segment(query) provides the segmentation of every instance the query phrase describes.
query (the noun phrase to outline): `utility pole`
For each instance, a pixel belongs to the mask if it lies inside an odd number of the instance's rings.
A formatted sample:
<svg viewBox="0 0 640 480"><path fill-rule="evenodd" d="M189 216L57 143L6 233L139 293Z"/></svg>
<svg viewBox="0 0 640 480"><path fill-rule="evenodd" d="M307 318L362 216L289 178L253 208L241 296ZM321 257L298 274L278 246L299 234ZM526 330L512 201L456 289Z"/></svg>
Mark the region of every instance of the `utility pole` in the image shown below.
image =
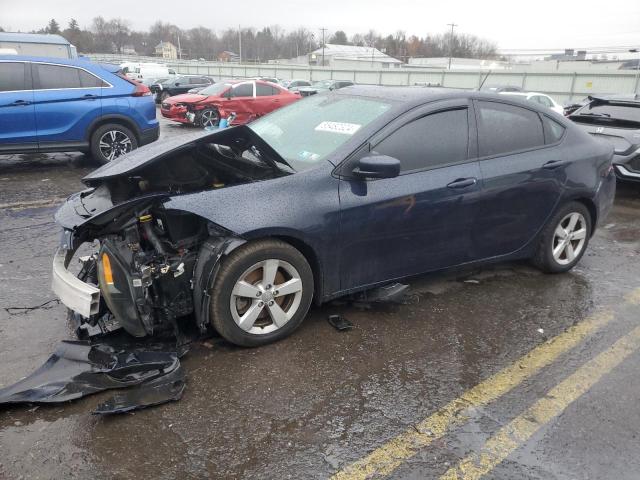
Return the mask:
<svg viewBox="0 0 640 480"><path fill-rule="evenodd" d="M181 53L180 38L179 33L177 34L178 52L178 57L181 61Z"/></svg>
<svg viewBox="0 0 640 480"><path fill-rule="evenodd" d="M325 33L327 29L325 28L320 28L320 29L322 32L322 65L324 68L325 64Z"/></svg>
<svg viewBox="0 0 640 480"><path fill-rule="evenodd" d="M458 24L452 23L448 24L447 25L451 27L450 40L449 57L448 68L450 71L451 67L453 50L453 40L454 28L458 26Z"/></svg>
<svg viewBox="0 0 640 480"><path fill-rule="evenodd" d="M242 63L242 43L241 32L241 28L240 24L238 29L239 35L239 63Z"/></svg>

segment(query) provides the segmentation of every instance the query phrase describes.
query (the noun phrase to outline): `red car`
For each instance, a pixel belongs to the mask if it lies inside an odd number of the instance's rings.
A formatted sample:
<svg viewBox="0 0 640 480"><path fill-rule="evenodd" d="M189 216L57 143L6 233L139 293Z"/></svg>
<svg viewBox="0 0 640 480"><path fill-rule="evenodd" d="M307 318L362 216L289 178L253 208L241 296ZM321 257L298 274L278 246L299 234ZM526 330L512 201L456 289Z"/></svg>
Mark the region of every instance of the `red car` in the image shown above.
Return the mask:
<svg viewBox="0 0 640 480"><path fill-rule="evenodd" d="M239 80L216 83L205 88L196 94L185 94L169 97L161 103L161 113L163 117L179 122L205 127L217 125L220 119L235 114L232 124L236 125L244 124L281 107L299 100L301 96L296 92L291 92L284 88L272 83L258 80Z"/></svg>

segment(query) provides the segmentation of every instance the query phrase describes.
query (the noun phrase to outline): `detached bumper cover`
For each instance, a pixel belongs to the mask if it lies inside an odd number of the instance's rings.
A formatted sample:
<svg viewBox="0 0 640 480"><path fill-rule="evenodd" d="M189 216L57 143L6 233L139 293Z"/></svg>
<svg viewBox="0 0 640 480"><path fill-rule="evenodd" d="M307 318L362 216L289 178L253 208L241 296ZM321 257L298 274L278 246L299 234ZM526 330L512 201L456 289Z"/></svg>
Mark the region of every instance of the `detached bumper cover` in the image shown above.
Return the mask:
<svg viewBox="0 0 640 480"><path fill-rule="evenodd" d="M68 253L69 251L61 248L56 253L53 260L52 283L52 290L56 294L63 304L72 310L87 318L94 314L98 313L100 298L100 292L99 288L84 282L79 279L67 269L68 263L71 257Z"/></svg>

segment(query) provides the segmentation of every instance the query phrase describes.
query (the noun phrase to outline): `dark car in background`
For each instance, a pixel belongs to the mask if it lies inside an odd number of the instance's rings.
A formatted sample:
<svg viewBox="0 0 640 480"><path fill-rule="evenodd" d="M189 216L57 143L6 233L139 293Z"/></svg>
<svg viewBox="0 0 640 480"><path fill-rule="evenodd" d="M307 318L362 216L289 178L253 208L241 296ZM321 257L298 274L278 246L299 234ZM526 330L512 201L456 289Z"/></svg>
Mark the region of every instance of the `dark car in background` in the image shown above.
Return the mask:
<svg viewBox="0 0 640 480"><path fill-rule="evenodd" d="M0 153L16 153L74 151L89 152L97 162L106 163L140 146L157 140L159 136L159 126L156 116L156 110L149 88L127 77L116 65L96 64L84 59L69 59L8 55L0 57Z"/></svg>
<svg viewBox="0 0 640 480"><path fill-rule="evenodd" d="M640 182L640 97L636 95L613 95L611 96L589 96L587 104L579 108L569 115L570 119L585 131L598 138L605 140L613 146L614 150L613 163L617 177L622 180Z"/></svg>
<svg viewBox="0 0 640 480"><path fill-rule="evenodd" d="M547 273L570 271L582 257L595 230L609 214L615 193L611 146L588 135L569 120L534 103L503 96L458 90L403 87L358 86L300 100L246 125L210 132L201 132L166 141L162 149L139 150L84 177L87 190L71 196L55 215L65 232L53 266L53 289L62 301L80 316L80 323L107 329L121 327L139 338L172 328L178 318L190 316L203 331L211 325L228 341L247 347L276 341L292 333L304 319L313 300L316 304L411 276L453 267L526 258ZM85 258L80 279L66 269L80 244L99 239L97 252Z"/></svg>
<svg viewBox="0 0 640 480"><path fill-rule="evenodd" d="M288 90L293 91L297 91L301 88L306 87L311 87L312 83L311 82L307 80L298 79L294 79L289 81L284 85Z"/></svg>
<svg viewBox="0 0 640 480"><path fill-rule="evenodd" d="M300 87L296 90L304 97L312 95L319 93L331 91L354 85L354 82L347 80L323 80L314 82L311 86L305 87Z"/></svg>
<svg viewBox="0 0 640 480"><path fill-rule="evenodd" d="M190 90L196 88L204 88L214 83L214 81L211 77L195 75L183 75L172 78L153 84L149 87L151 91L155 96L156 103L160 103L170 97L173 96L186 93Z"/></svg>

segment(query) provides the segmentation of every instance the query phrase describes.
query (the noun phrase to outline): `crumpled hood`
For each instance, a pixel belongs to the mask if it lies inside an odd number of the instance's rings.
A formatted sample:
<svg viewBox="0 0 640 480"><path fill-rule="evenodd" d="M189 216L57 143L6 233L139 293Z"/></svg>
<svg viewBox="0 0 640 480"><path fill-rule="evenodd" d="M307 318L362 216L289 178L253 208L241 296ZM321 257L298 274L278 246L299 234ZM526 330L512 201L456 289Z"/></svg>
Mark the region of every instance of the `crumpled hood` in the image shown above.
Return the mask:
<svg viewBox="0 0 640 480"><path fill-rule="evenodd" d="M170 105L174 105L178 103L190 103L188 104L198 103L210 99L216 100L219 97L211 97L194 93L187 93L174 96L168 98L163 102Z"/></svg>

